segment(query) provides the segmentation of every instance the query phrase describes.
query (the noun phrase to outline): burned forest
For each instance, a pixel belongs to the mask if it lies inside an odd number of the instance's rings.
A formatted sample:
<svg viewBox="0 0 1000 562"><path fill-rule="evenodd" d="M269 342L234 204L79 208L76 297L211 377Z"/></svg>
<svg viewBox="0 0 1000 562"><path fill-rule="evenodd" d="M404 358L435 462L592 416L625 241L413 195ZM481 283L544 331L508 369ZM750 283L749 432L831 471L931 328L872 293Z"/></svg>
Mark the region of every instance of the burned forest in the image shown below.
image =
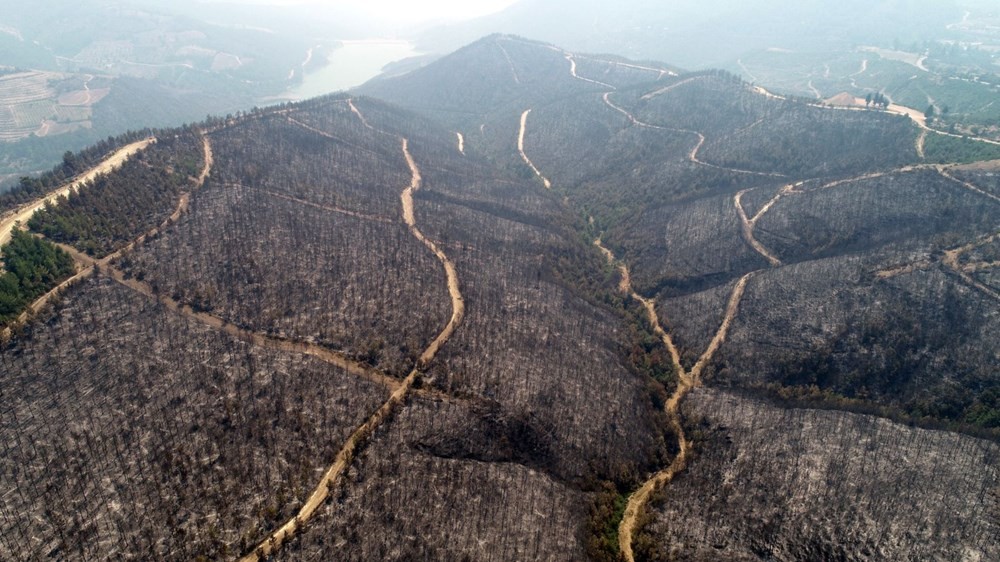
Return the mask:
<svg viewBox="0 0 1000 562"><path fill-rule="evenodd" d="M847 109L774 93L723 71L682 72L666 64L579 53L514 36L493 35L404 75L373 80L358 90L110 139L2 199L8 233L0 276L0 560L476 560L664 560L996 560L1000 548L1000 164L927 158L923 137L936 134L890 108ZM83 182L84 173L115 157L115 165Z"/></svg>

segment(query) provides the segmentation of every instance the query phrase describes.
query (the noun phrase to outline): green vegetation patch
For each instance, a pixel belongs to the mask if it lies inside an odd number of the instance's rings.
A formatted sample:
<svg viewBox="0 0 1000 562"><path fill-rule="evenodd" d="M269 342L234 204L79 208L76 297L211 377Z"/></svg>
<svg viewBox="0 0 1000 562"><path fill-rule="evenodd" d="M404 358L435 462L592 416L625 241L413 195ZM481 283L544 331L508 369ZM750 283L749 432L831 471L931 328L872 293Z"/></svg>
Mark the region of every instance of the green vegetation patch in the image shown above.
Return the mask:
<svg viewBox="0 0 1000 562"><path fill-rule="evenodd" d="M753 384L747 391L749 396L768 400L781 407L790 408L798 407L850 412L881 417L901 424L962 433L983 439L1000 440L1000 386L993 385L988 387L976 397L972 392L958 388L945 391L933 396L909 401L901 405L885 405L869 399L850 397L832 390L820 388L816 385L784 385L780 383Z"/></svg>
<svg viewBox="0 0 1000 562"><path fill-rule="evenodd" d="M6 324L15 319L31 302L74 274L75 270L71 256L50 242L40 239L20 230L16 230L13 234L12 240L1 248L5 271L0 277L0 324Z"/></svg>
<svg viewBox="0 0 1000 562"><path fill-rule="evenodd" d="M94 257L104 257L166 219L179 197L201 165L199 136L191 130L174 138L166 138L133 157L113 174L100 176L65 198L61 198L58 205L45 207L30 219L28 227L52 240L68 244Z"/></svg>
<svg viewBox="0 0 1000 562"><path fill-rule="evenodd" d="M24 160L48 159L58 159L62 154L62 162L51 170L36 177L23 176L18 184L5 192L0 185L0 211L12 209L37 198L63 185L100 162L116 150L122 147L151 135L153 131L147 130L131 132L101 141L77 153L69 151L63 152L66 146L74 144L87 144L90 132L86 130L81 130L54 138L48 137L30 137L19 142L7 145L0 153L0 175L17 170L17 162Z"/></svg>
<svg viewBox="0 0 1000 562"><path fill-rule="evenodd" d="M1000 159L1000 146L964 137L960 138L939 134L929 133L926 138L924 147L925 157L928 162L941 163L969 163L981 161Z"/></svg>
<svg viewBox="0 0 1000 562"><path fill-rule="evenodd" d="M618 532L628 501L628 495L619 491L612 482L604 482L591 507L587 525L587 551L591 560L602 562L617 562L621 560L619 551L618 538Z"/></svg>

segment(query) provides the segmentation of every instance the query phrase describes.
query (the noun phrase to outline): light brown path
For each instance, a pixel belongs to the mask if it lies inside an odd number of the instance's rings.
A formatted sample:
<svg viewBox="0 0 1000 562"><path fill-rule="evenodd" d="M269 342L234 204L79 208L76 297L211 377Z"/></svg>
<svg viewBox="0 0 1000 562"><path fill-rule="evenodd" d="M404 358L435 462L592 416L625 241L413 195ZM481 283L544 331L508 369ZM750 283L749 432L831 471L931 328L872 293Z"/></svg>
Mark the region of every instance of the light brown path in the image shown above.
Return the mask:
<svg viewBox="0 0 1000 562"><path fill-rule="evenodd" d="M905 166L892 170L866 173L858 176L830 181L806 191L798 189L811 180L803 180L783 186L775 194L753 217L748 217L742 204L742 197L749 189L738 192L734 198L734 204L741 222L741 233L747 243L773 266L778 266L782 265L779 259L775 256L755 238L754 231L756 224L760 218L770 211L779 200L785 197L823 189L828 189L865 180L877 178L899 173L906 173L921 170L933 169L966 187L989 197L995 197L971 185L946 175L944 166L936 164L918 164Z"/></svg>
<svg viewBox="0 0 1000 562"><path fill-rule="evenodd" d="M929 258L890 267L875 272L876 277L883 280L931 268L938 260L967 285L996 300L1000 300L1000 292L978 281L969 274L979 271L990 269L1000 266L1000 262L978 262L963 264L959 262L961 255L977 247L1000 239L1000 231L962 246L945 250L942 258ZM1000 203L1000 197L985 191L971 183L952 176L949 172L950 166L931 164L906 166L892 171L871 173L856 177L826 183L817 189L830 188L861 180L885 176L890 174L906 172L923 169L934 169L942 176L977 194ZM752 224L768 210L780 196L790 193L804 193L795 189L804 182L784 188L749 221L752 236ZM748 222L739 201L742 191L736 197L738 210L746 230Z"/></svg>
<svg viewBox="0 0 1000 562"><path fill-rule="evenodd" d="M692 132L690 131L682 131L678 129L672 129L647 123L639 120L631 113L622 107L611 101L610 97L613 92L605 92L602 97L604 103L614 110L622 114L633 124L640 127L661 130L687 132Z"/></svg>
<svg viewBox="0 0 1000 562"><path fill-rule="evenodd" d="M928 132L926 129L921 129L916 141L916 151L918 156L921 160L925 159L925 152L924 148Z"/></svg>
<svg viewBox="0 0 1000 562"><path fill-rule="evenodd" d="M286 119L292 124L323 137L337 142L344 145L349 146L358 150L377 155L378 153L370 148L351 142L298 120L286 114ZM353 104L351 106L353 109Z"/></svg>
<svg viewBox="0 0 1000 562"><path fill-rule="evenodd" d="M748 244L768 261L773 268L779 266L783 263L755 238L754 232L757 221L764 215L783 197L790 194L803 193L797 190L809 180L802 180L797 182L785 185L778 190L773 197L762 206L752 218L748 216L742 204L742 196L751 189L742 190L734 196L734 205L741 222L741 233Z"/></svg>
<svg viewBox="0 0 1000 562"><path fill-rule="evenodd" d="M645 310L647 319L655 334L659 337L669 353L673 366L679 377L688 377L682 365L680 355L670 335L661 326L655 307L655 302L640 295L632 289L630 272L625 264L618 261L610 250L603 245L601 239L597 239L593 244L603 253L610 264L617 268L621 277L619 285L619 290L637 301Z"/></svg>
<svg viewBox="0 0 1000 562"><path fill-rule="evenodd" d="M923 131L916 141L916 149L920 158L924 158L924 143L926 139L926 132L956 138L963 138L994 145L1000 146L1000 141L973 135L963 135L940 130L929 126L924 112L909 107L894 103L890 103L886 109L881 110L871 109L866 106L865 99L854 97L854 105L849 106L841 105L834 106L821 103L805 103L809 106L822 109L846 111L878 111L898 115L904 115L908 117ZM753 91L768 98L782 101L787 100L786 96L775 94L759 86L753 86Z"/></svg>
<svg viewBox="0 0 1000 562"><path fill-rule="evenodd" d="M413 194L422 187L422 179L419 170L408 148L408 139L402 138L402 149L412 174L411 184L402 192L401 199L403 210L403 219L412 234L438 257L445 270L449 295L452 303L453 313L446 327L422 354L417 367L421 368L432 360L442 345L446 343L463 319L465 310L464 299L460 291L458 275L455 265L439 247L422 233L417 226L414 210Z"/></svg>
<svg viewBox="0 0 1000 562"><path fill-rule="evenodd" d="M821 100L823 99L823 97L819 90L815 88L812 81L809 79L807 86L808 88L816 99Z"/></svg>
<svg viewBox="0 0 1000 562"><path fill-rule="evenodd" d="M926 116L923 111L895 103L890 103L887 108L882 110L867 108L864 98L854 97L854 105L837 105L833 106L820 103L807 103L806 105L823 109L847 111L876 111L898 115L904 115L908 117L925 133L931 133L954 138L963 138L994 145L1000 146L1000 141L978 136L953 133L934 128L928 125ZM753 88L755 92L773 99L786 100L785 96L774 94L758 86ZM923 159L923 140L918 138L918 153Z"/></svg>
<svg viewBox="0 0 1000 562"><path fill-rule="evenodd" d="M411 173L411 181L401 194L402 218L413 236L431 250L442 263L446 275L447 285L453 308L452 316L444 329L420 356L414 368L378 410L372 414L364 424L355 430L338 453L333 463L324 474L318 485L310 495L295 517L285 523L258 545L255 551L241 558L241 562L257 562L261 556L268 557L277 550L315 516L316 512L329 496L331 488L351 463L360 443L369 436L398 408L402 406L415 381L421 376L421 372L433 359L439 350L448 340L464 318L464 303L455 266L442 250L419 230L415 216L413 194L422 187L422 179L419 168L409 150L408 138L400 138L402 151ZM367 127L372 128L358 109L351 103L352 109Z"/></svg>
<svg viewBox="0 0 1000 562"><path fill-rule="evenodd" d="M962 271L968 273L972 273L1000 268L1000 261L991 261L989 262L975 262L967 263L961 266Z"/></svg>
<svg viewBox="0 0 1000 562"><path fill-rule="evenodd" d="M985 191L971 183L960 179L950 174L947 168L939 167L938 172L944 177L979 195L986 197L996 202L1000 202L1000 197L992 193Z"/></svg>
<svg viewBox="0 0 1000 562"><path fill-rule="evenodd" d="M758 253L766 259L772 267L782 266L782 262L757 240L754 235L755 218L759 218L762 213L760 213L753 219L748 217L742 205L742 196L749 190L744 190L737 193L734 198L734 204L741 221L741 232L745 241ZM777 196L768 203L772 204L777 201Z"/></svg>
<svg viewBox="0 0 1000 562"><path fill-rule="evenodd" d="M77 272L73 275L32 302L25 311L19 315L14 324L23 324L33 315L39 313L43 308L64 291L87 277L93 273L93 266L80 266L78 261ZM11 327L7 325L0 333L4 338L9 337L12 332Z"/></svg>
<svg viewBox="0 0 1000 562"><path fill-rule="evenodd" d="M364 126L369 129L375 130L367 120L361 111L357 108L353 102L353 99L348 99L347 102L352 113L356 115Z"/></svg>
<svg viewBox="0 0 1000 562"><path fill-rule="evenodd" d="M951 166L950 169L956 170L973 171L1000 171L1000 160L987 160L983 161L980 161L967 164L959 164Z"/></svg>
<svg viewBox="0 0 1000 562"><path fill-rule="evenodd" d="M586 60L590 60L607 64L613 66L620 66L620 67L646 71L657 73L657 79L659 79L666 75L673 76L679 76L676 72L667 69L642 65L638 64L605 59L576 54L572 54L572 57Z"/></svg>
<svg viewBox="0 0 1000 562"><path fill-rule="evenodd" d="M419 375L419 371L414 369L381 407L362 425L355 430L338 453L334 462L323 475L318 486L308 498L295 517L284 524L274 532L251 553L241 558L241 562L257 561L267 557L274 553L312 518L317 510L326 500L334 483L352 462L359 444L374 432L393 412L397 408L401 406L411 386Z"/></svg>
<svg viewBox="0 0 1000 562"><path fill-rule="evenodd" d="M705 135L693 130L661 126L648 123L640 120L627 110L611 101L610 96L613 92L605 92L602 98L605 104L612 109L622 114L634 125L645 128L695 135L698 140L687 155L687 160L695 164L736 173L772 177L786 177L782 174L767 172L761 172L723 166L703 161L698 158L698 153L706 141Z"/></svg>
<svg viewBox="0 0 1000 562"><path fill-rule="evenodd" d="M0 221L0 247L12 239L12 230L17 223L26 224L33 214L48 204L57 205L59 197L68 195L82 185L94 179L99 175L108 173L119 167L130 157L155 142L155 138L148 138L125 146L119 149L103 161L69 183L40 198L33 201L5 215Z"/></svg>
<svg viewBox="0 0 1000 562"><path fill-rule="evenodd" d="M640 99L644 101L657 97L685 84L692 82L698 79L700 77L691 77L676 82L643 95Z"/></svg>
<svg viewBox="0 0 1000 562"><path fill-rule="evenodd" d="M634 562L632 546L641 513L653 493L671 480L686 467L691 445L684 432L679 411L680 402L694 388L701 384L701 374L725 339L732 322L738 312L746 285L755 272L749 273L740 278L731 293L723 319L714 337L690 371L684 369L678 351L669 334L662 326L656 311L654 301L641 296L632 288L629 271L626 265L616 260L612 252L598 239L594 243L613 266L617 267L622 277L619 288L642 305L646 312L648 321L669 352L678 380L677 387L664 407L673 430L678 437L679 452L669 466L655 474L630 496L618 532L620 553L627 562Z"/></svg>
<svg viewBox="0 0 1000 562"><path fill-rule="evenodd" d="M677 76L676 72L667 69L613 60L590 56L575 54L552 45L523 40L510 36L504 36L503 40L522 44L556 52L565 56L599 62L614 66L618 66L657 73L657 79L661 79L664 75Z"/></svg>
<svg viewBox="0 0 1000 562"><path fill-rule="evenodd" d="M208 135L202 131L203 159L203 168L196 179L192 189L181 194L177 206L172 214L160 225L143 234L125 246L100 260L102 264L107 264L116 259L123 254L142 244L149 238L158 234L164 229L178 220L188 210L191 194L202 187L210 174L214 163L214 157Z"/></svg>
<svg viewBox="0 0 1000 562"><path fill-rule="evenodd" d="M610 88L615 91L617 88L610 84L580 76L577 72L577 64L573 54L567 53L563 56L570 64L570 72L572 77L583 81L604 87Z"/></svg>
<svg viewBox="0 0 1000 562"><path fill-rule="evenodd" d="M754 232L756 224L760 218L770 211L779 200L787 196L801 194L811 191L833 188L861 181L883 177L894 174L905 173L922 170L934 170L969 189L983 195L1000 201L997 197L985 192L977 187L946 174L946 166L935 164L917 164L904 166L893 170L872 172L853 177L829 181L807 191L799 189L810 180L803 180L786 185L779 189L772 198L761 207L753 217L748 217L742 204L742 197L749 189L743 190L737 193L734 198L734 204L741 222L741 233L745 241L774 267L782 265L781 261L755 238ZM910 271L907 265L878 273L879 276L893 276Z"/></svg>
<svg viewBox="0 0 1000 562"><path fill-rule="evenodd" d="M81 272L74 278L89 275L96 267L107 273L115 281L149 298L159 301L171 310L238 339L260 347L277 351L311 356L341 369L350 374L380 385L394 392L400 388L402 382L366 364L353 360L345 354L314 344L277 338L261 333L239 328L219 317L203 312L198 312L165 295L158 295L149 284L135 279L126 278L125 274L110 264L128 250L141 244L145 240L159 232L178 219L187 208L188 199L183 197L173 214L159 226L144 234L125 247L99 260L92 258L70 246L58 244L61 248L69 253L81 268ZM194 190L202 187L210 174L214 160L208 135L203 133L204 166L195 182ZM422 394L434 399L452 401L452 397L434 391L422 390ZM366 217L361 214L321 205L314 205L320 209ZM285 197L305 204L312 203ZM373 217L381 222L383 217ZM278 197L285 196L265 192Z"/></svg>
<svg viewBox="0 0 1000 562"><path fill-rule="evenodd" d="M527 122L528 115L531 113L532 109L527 109L521 114L520 121L520 128L518 136L518 152L525 163L532 169L535 174L542 182L546 189L551 189L551 183L540 171L530 159L525 152L524 147Z"/></svg>
<svg viewBox="0 0 1000 562"><path fill-rule="evenodd" d="M870 179L874 179L891 175L913 172L923 170L934 170L939 172L945 168L945 165L935 164L915 164L900 167L895 169L883 171L871 172L852 177L835 180L824 183L813 189L805 191L797 189L805 182L800 182L796 184L785 193L787 194L800 194L809 191L813 191L837 187Z"/></svg>
<svg viewBox="0 0 1000 562"><path fill-rule="evenodd" d="M388 224L396 221L389 218L378 215L374 215L330 205L318 203L295 197L285 194L261 188L247 186L242 184L234 183L226 183L225 187L229 188L260 192L271 197L288 201L301 205L356 218L363 220Z"/></svg>
<svg viewBox="0 0 1000 562"><path fill-rule="evenodd" d="M980 268L988 269L991 263L982 263L970 264L971 268L962 265L959 261L961 255L980 246L1000 240L1000 232L996 232L957 248L946 250L941 262L960 278L963 282L995 300L1000 301L1000 291L986 285L973 278L970 274Z"/></svg>
<svg viewBox="0 0 1000 562"><path fill-rule="evenodd" d="M664 407L679 441L679 453L668 467L654 475L630 496L619 529L619 547L623 558L629 562L634 562L632 544L639 517L650 496L660 487L669 482L685 468L690 447L682 428L678 409L680 402L689 391L700 383L701 374L725 339L752 273L743 276L737 283L730 297L722 324L705 351L690 371L686 372L681 364L678 351L669 335L661 326L652 301L639 295L632 289L628 269L623 263L616 263L622 278L620 288L643 306L654 331L662 340L670 355L678 376L678 386ZM752 218L748 216L742 204L742 197L747 190L737 193L733 203L741 220L743 235L747 242L773 266L780 266L782 262L755 239L753 231L756 222L764 215L784 196L803 192L797 189L804 184L805 180L783 186ZM989 268L1000 264L983 263L960 265L958 261L960 254L974 247L1000 238L999 233L945 253L944 263L967 283L995 299L1000 300L1000 293L973 279L969 273L980 268ZM821 185L819 189L830 188L849 183L896 173L925 169L934 169L966 188L993 199L997 197L947 174L943 165L913 165L886 172L875 172L842 180L837 180ZM923 129L917 149L923 158L922 141L927 131L938 132L928 128L921 118L908 108L893 108L889 108L907 114ZM623 108L610 101L610 92L603 95L605 103L613 109L623 114L635 125L662 128L641 122ZM919 267L919 263L878 273L883 278ZM697 152L705 141L704 136L694 131L684 131L699 135L699 141L689 156L690 161L698 162ZM612 264L616 264L613 253L597 240L595 244ZM646 95L643 99L654 97L686 82L682 81ZM756 86L755 91L770 98L784 100L783 96L776 95Z"/></svg>
<svg viewBox="0 0 1000 562"><path fill-rule="evenodd" d="M496 44L501 51L507 63L512 75L514 82L519 85L521 82L512 60L507 51L499 41Z"/></svg>
<svg viewBox="0 0 1000 562"><path fill-rule="evenodd" d="M237 327L221 318L205 312L198 312L163 294L157 294L149 284L132 278L127 278L123 272L105 263L92 261L90 268L96 266L120 284L153 300L160 302L168 309L235 338L262 348L283 352L312 356L324 362L335 366L354 376L373 382L391 390L397 390L402 384L399 380L389 376L363 363L356 361L341 353L316 345L273 337ZM87 256L75 253L73 257L86 264Z"/></svg>
<svg viewBox="0 0 1000 562"><path fill-rule="evenodd" d="M123 272L111 265L113 261L129 250L139 245L177 220L186 211L188 198L181 201L172 215L159 226L143 234L128 245L101 259L95 259L65 244L56 244L72 256L82 271L62 285L68 285L73 280L90 274L95 268L107 273L110 278L142 295L162 303L166 308L231 336L259 347L287 353L294 353L311 356L341 369L350 374L380 385L392 391L398 390L402 382L368 365L352 359L345 354L314 344L273 337L265 334L240 328L212 314L194 311L191 307L162 294L157 294L149 284L126 276ZM194 190L202 187L210 174L214 162L209 137L203 133L204 166L194 184ZM452 400L450 396L428 391L427 395L436 399ZM324 206L318 206L328 211Z"/></svg>

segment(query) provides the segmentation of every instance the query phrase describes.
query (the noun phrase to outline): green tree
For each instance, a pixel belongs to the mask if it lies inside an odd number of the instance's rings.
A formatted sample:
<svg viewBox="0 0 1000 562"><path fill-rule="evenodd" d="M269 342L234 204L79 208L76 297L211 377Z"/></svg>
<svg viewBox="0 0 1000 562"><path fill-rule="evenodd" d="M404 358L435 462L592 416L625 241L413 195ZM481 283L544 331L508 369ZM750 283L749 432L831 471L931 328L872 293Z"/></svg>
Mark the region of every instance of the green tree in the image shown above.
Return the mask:
<svg viewBox="0 0 1000 562"><path fill-rule="evenodd" d="M12 235L12 240L0 248L6 272L0 277L0 323L5 323L15 318L31 301L48 291L73 274L75 270L71 256L50 242L35 237L19 229L15 229Z"/></svg>

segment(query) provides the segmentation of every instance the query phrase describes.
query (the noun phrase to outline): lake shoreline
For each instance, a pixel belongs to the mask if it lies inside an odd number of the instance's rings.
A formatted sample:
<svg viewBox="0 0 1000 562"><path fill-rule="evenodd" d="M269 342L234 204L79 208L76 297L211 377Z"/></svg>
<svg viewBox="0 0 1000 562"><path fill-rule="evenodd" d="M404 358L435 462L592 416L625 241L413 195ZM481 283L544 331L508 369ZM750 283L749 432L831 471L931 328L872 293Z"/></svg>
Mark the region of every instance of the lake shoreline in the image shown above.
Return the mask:
<svg viewBox="0 0 1000 562"><path fill-rule="evenodd" d="M354 40L336 40L336 46L327 56L327 61L324 66L305 75L302 82L278 96L269 99L269 101L298 101L347 90L360 85L381 74L386 66L402 60L422 55L413 42L406 40L381 38Z"/></svg>

